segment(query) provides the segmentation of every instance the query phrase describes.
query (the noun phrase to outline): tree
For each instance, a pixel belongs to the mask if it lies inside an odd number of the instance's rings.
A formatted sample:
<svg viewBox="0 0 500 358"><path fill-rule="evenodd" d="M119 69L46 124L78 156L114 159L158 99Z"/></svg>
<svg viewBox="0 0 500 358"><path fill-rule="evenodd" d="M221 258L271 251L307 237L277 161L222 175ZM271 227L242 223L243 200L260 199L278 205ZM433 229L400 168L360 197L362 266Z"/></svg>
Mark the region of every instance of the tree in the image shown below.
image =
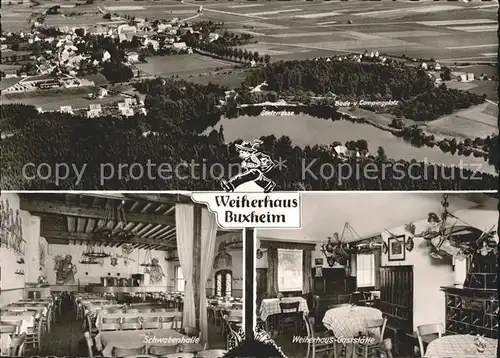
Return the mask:
<svg viewBox="0 0 500 358"><path fill-rule="evenodd" d="M134 76L132 69L124 64L119 62L110 62L104 64L103 68L102 73L106 78L109 81L114 83L130 81Z"/></svg>
<svg viewBox="0 0 500 358"><path fill-rule="evenodd" d="M447 67L446 66L441 74L441 79L444 81L450 81L451 79L451 72L449 68Z"/></svg>
<svg viewBox="0 0 500 358"><path fill-rule="evenodd" d="M271 59L270 55L266 54L264 56L264 61L266 64L270 63L270 59Z"/></svg>
<svg viewBox="0 0 500 358"><path fill-rule="evenodd" d="M80 37L84 37L85 35L85 30L82 28L76 28L78 29L74 29L76 30L74 31L77 36Z"/></svg>

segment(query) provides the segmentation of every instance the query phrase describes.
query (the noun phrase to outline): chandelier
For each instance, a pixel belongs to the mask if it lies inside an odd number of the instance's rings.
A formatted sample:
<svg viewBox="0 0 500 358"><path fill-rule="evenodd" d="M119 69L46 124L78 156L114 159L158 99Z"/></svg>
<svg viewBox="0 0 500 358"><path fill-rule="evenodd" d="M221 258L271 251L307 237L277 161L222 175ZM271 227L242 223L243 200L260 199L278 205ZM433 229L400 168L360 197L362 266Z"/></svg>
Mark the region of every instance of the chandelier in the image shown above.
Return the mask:
<svg viewBox="0 0 500 358"><path fill-rule="evenodd" d="M214 260L213 268L216 269L223 267L231 267L232 265L232 257L227 250L225 242L221 242L218 252Z"/></svg>
<svg viewBox="0 0 500 358"><path fill-rule="evenodd" d="M152 261L151 249L147 249L145 254L144 261L142 264L140 264L141 267L145 267L148 268L153 266Z"/></svg>
<svg viewBox="0 0 500 358"><path fill-rule="evenodd" d="M89 242L87 245L86 251L82 254L84 257L92 259L101 259L106 258L110 256L109 254L104 252L103 248L96 249L94 244Z"/></svg>
<svg viewBox="0 0 500 358"><path fill-rule="evenodd" d="M124 207L125 200L118 205L116 207L112 200L106 204L104 219L100 221L97 227L93 232L94 240L112 240L116 239L123 240L128 240L136 236L136 232L132 231L126 230L127 222Z"/></svg>

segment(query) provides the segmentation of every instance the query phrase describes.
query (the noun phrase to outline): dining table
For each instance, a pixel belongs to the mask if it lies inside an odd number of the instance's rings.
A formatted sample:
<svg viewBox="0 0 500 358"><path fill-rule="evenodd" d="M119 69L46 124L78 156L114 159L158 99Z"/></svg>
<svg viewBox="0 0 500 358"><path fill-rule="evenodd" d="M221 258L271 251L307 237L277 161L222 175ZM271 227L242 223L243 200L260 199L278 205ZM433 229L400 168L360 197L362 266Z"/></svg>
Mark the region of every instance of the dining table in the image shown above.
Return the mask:
<svg viewBox="0 0 500 358"><path fill-rule="evenodd" d="M290 303L299 302L299 307L298 311L303 313L307 315L309 312L309 310L306 299L302 297L285 297L281 299L277 298L263 299L260 306L259 311L260 318L265 322L269 316L277 314L281 314L281 310L280 305L281 302L286 303Z"/></svg>
<svg viewBox="0 0 500 358"><path fill-rule="evenodd" d="M95 345L97 350L99 350L104 357L113 357L113 348L134 348L143 345L147 348L152 345L161 346L176 346L180 344L185 345L182 340L190 338L177 331L170 329L154 329L152 330L115 331L102 331L97 334L95 338ZM156 342L151 344L153 338L155 338Z"/></svg>
<svg viewBox="0 0 500 358"><path fill-rule="evenodd" d="M381 311L373 307L355 306L348 306L336 307L326 311L322 322L325 327L333 332L336 338L340 339L345 338L352 338L358 336L360 332L365 332L367 321L376 319L380 319L384 316Z"/></svg>
<svg viewBox="0 0 500 358"><path fill-rule="evenodd" d="M164 312L134 313L123 313L119 312L115 313L108 313L102 310L97 312L96 317L96 321L95 326L96 324L97 329L104 318L108 319L131 318L136 318L143 317L141 318L158 317L173 317L181 315L182 317L182 312L178 311L170 312Z"/></svg>
<svg viewBox="0 0 500 358"><path fill-rule="evenodd" d="M40 313L35 311L27 311L23 312L3 312L0 318L1 321L6 322L10 322L14 323L15 322L22 321L18 334L26 333L29 328L33 328L35 323L35 319L39 317Z"/></svg>
<svg viewBox="0 0 500 358"><path fill-rule="evenodd" d="M2 310L7 310L13 312L20 312L33 311L38 312L42 315L46 315L48 311L48 307L50 303L46 303L48 304L22 304L24 305L14 304L15 305L10 304L2 308Z"/></svg>
<svg viewBox="0 0 500 358"><path fill-rule="evenodd" d="M485 345L484 349L482 352L477 349L475 342L476 336L474 335L464 334L466 335L447 335L436 339L429 343L425 356L427 358L477 358L488 358L497 357L497 352L498 340L490 338L483 338Z"/></svg>

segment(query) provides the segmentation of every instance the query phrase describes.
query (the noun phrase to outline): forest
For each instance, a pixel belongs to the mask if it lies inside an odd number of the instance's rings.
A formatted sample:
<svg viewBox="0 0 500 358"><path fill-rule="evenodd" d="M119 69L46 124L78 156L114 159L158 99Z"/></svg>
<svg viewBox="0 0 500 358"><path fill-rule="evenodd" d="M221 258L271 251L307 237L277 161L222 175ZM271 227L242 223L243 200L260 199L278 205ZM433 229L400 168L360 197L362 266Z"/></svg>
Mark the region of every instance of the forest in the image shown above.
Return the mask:
<svg viewBox="0 0 500 358"><path fill-rule="evenodd" d="M35 113L36 109L21 105L3 105L2 132L8 131L12 136L3 138L0 142L2 175L0 184L3 189L34 190L40 189L147 190L220 190L218 180L223 176L227 178L227 168L240 162L233 143L225 143L223 128L218 131L214 130L208 135L200 135L176 126L174 121L169 122L170 129L156 135L148 132L147 118L136 116L122 119L110 117L89 119L61 113ZM269 174L282 190L475 190L494 189L498 187L498 176L470 170L396 160L387 157L383 149L378 147L377 156L343 161L333 155L333 147L321 145L301 147L294 146L289 137L276 138L272 135L263 138L263 150L276 159L286 160L286 167ZM85 166L85 174L77 186L77 178L73 173L58 183L53 180L27 179L34 175L33 170L23 173L24 163L46 164L53 168L59 163L73 164L79 167ZM138 163L145 167L152 162L153 170L142 175L130 171L118 172L112 177L103 181L102 175L102 164L108 164L116 167ZM181 167L177 175L160 175L154 170L165 163L172 167ZM365 146L365 140L347 144L352 148ZM206 168L213 168L212 174L204 171L202 165ZM370 172L370 177L365 177L364 172ZM413 178L401 173L411 173ZM201 115L201 121L208 120Z"/></svg>
<svg viewBox="0 0 500 358"><path fill-rule="evenodd" d="M253 71L248 75L244 82L244 86L255 86L266 81L269 89L278 93L311 91L317 95L324 95L329 92L339 94L339 99L344 101L375 100L394 100L399 101L399 106L386 107L389 112L417 121L423 121L432 120L460 109L485 102L485 97L469 92L447 88L445 84L435 87L433 80L423 70L408 66L401 62L393 61L384 65L371 62L350 62L328 61L322 59L317 61L313 60L299 61L279 61Z"/></svg>

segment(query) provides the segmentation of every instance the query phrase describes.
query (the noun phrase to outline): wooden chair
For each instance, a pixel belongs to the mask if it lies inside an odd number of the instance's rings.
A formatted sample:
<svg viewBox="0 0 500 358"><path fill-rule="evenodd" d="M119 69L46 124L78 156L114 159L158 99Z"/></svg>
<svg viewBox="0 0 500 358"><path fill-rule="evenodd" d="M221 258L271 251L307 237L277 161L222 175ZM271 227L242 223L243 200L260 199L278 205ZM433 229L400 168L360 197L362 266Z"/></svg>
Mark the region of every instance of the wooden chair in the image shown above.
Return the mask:
<svg viewBox="0 0 500 358"><path fill-rule="evenodd" d="M98 330L96 326L96 316L90 313L88 313L86 317L87 319L87 329L92 338L93 338L98 334Z"/></svg>
<svg viewBox="0 0 500 358"><path fill-rule="evenodd" d="M139 323L140 321L140 317L138 316L134 317L122 317L121 319L121 323Z"/></svg>
<svg viewBox="0 0 500 358"><path fill-rule="evenodd" d="M312 314L315 319L316 322L318 322L319 318L319 310L320 296L316 295L312 295Z"/></svg>
<svg viewBox="0 0 500 358"><path fill-rule="evenodd" d="M40 350L40 346L42 331L42 327L39 316L38 318L35 318L34 322L34 326L28 329L26 336L25 343L28 345L30 345L39 352Z"/></svg>
<svg viewBox="0 0 500 358"><path fill-rule="evenodd" d="M115 323L121 323L121 318L119 317L103 317L102 319L102 323L106 324Z"/></svg>
<svg viewBox="0 0 500 358"><path fill-rule="evenodd" d="M228 352L225 350L217 349L213 349L211 350L204 350L197 353L196 356L198 358L217 358L224 357L224 355Z"/></svg>
<svg viewBox="0 0 500 358"><path fill-rule="evenodd" d="M350 303L352 295L350 294L346 294L348 295L338 295L337 298L337 303L339 304Z"/></svg>
<svg viewBox="0 0 500 358"><path fill-rule="evenodd" d="M178 345L166 346L168 345L157 346L153 345L149 347L149 354L156 356L162 356L170 354L179 352L179 348Z"/></svg>
<svg viewBox="0 0 500 358"><path fill-rule="evenodd" d="M146 351L146 349L145 345L144 345L132 348L126 348L116 347L116 345L113 349L113 357L124 357L131 356L144 355Z"/></svg>
<svg viewBox="0 0 500 358"><path fill-rule="evenodd" d="M366 329L366 337L375 339L374 343L359 343L355 344L355 352L357 357L372 358L379 357L381 352L387 353L384 342L383 338L387 322L386 318L381 319L367 320L365 327ZM390 339L387 340L390 342Z"/></svg>
<svg viewBox="0 0 500 358"><path fill-rule="evenodd" d="M138 321L136 322L129 322L121 323L120 327L122 331L123 330L138 330L142 329L142 325Z"/></svg>
<svg viewBox="0 0 500 358"><path fill-rule="evenodd" d="M180 352L178 353L174 353L165 355L160 358L195 358L195 354L193 353L184 352Z"/></svg>
<svg viewBox="0 0 500 358"><path fill-rule="evenodd" d="M174 322L173 326L176 331L181 331L183 327L183 316L181 315L177 315L175 316L174 317Z"/></svg>
<svg viewBox="0 0 500 358"><path fill-rule="evenodd" d="M281 335L289 328L293 328L296 334L298 330L299 314L299 308L300 302L296 302L280 302L279 304L281 312L279 316L279 324L278 329Z"/></svg>
<svg viewBox="0 0 500 358"><path fill-rule="evenodd" d="M99 326L99 331L115 331L120 330L120 324L118 323L101 323Z"/></svg>
<svg viewBox="0 0 500 358"><path fill-rule="evenodd" d="M160 324L161 328L172 329L176 329L176 316L160 316L159 319Z"/></svg>
<svg viewBox="0 0 500 358"><path fill-rule="evenodd" d="M52 306L49 306L47 313L45 315L41 316L42 334L50 332L51 328L52 312ZM86 318L84 321L86 325Z"/></svg>
<svg viewBox="0 0 500 358"><path fill-rule="evenodd" d="M306 328L308 340L308 344L307 349L306 358L315 358L317 353L321 353L323 355L327 354L331 351L333 351L333 357L337 358L337 346L332 332L328 331L321 332L316 334L314 329L315 325L315 317L309 317L303 314L303 320ZM321 341L315 338L323 338L322 343L318 343ZM332 342L328 341L328 337L331 337L330 341Z"/></svg>
<svg viewBox="0 0 500 358"><path fill-rule="evenodd" d="M350 296L349 303L353 305L365 305L365 297L363 293L361 292L353 292Z"/></svg>
<svg viewBox="0 0 500 358"><path fill-rule="evenodd" d="M90 331L89 333L88 331L84 333L84 336L88 351L88 357L90 358L97 357L101 357L93 353L95 352L95 351L91 336Z"/></svg>
<svg viewBox="0 0 500 358"><path fill-rule="evenodd" d="M348 303L343 303L341 304L334 304L328 305L328 309L340 308L341 307L347 307L351 305Z"/></svg>
<svg viewBox="0 0 500 358"><path fill-rule="evenodd" d="M2 330L2 333L17 334L19 334L21 326L22 326L23 320L19 320L15 321L0 321L0 325L1 325L6 327ZM1 319L1 315L0 317Z"/></svg>
<svg viewBox="0 0 500 358"><path fill-rule="evenodd" d="M13 335L12 338L12 343L13 345L11 349L12 355L12 356L17 357L23 357L25 349L26 333L22 333L21 335Z"/></svg>
<svg viewBox="0 0 500 358"><path fill-rule="evenodd" d="M140 318L140 322L141 324L143 329L159 329L161 328L161 324L159 320L161 318L159 317L142 317Z"/></svg>
<svg viewBox="0 0 500 358"><path fill-rule="evenodd" d="M433 340L441 337L444 332L444 327L442 323L436 323L432 324L421 325L417 327L416 332L419 344L420 354L423 358L425 353L424 347L423 336L427 336L425 340L429 343ZM434 335L436 336L430 339L429 338L430 335Z"/></svg>

